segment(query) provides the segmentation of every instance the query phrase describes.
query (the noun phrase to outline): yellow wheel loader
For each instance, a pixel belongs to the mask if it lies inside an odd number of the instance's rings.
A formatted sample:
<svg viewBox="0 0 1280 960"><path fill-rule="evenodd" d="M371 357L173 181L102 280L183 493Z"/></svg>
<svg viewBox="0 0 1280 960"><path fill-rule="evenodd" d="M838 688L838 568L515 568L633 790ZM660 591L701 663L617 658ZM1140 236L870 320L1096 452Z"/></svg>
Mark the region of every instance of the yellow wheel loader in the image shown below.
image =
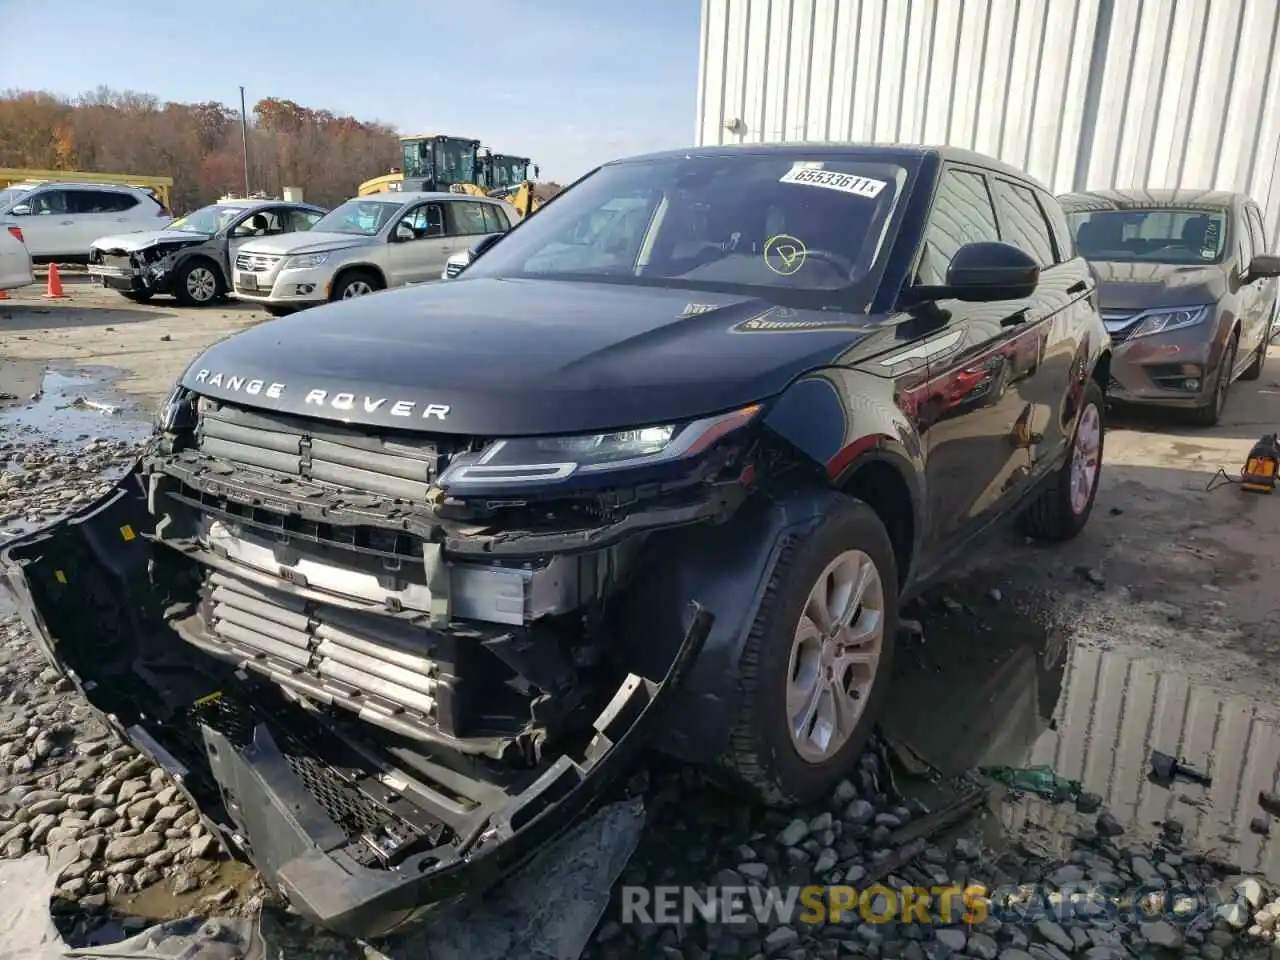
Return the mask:
<svg viewBox="0 0 1280 960"><path fill-rule="evenodd" d="M400 137L403 166L384 175L367 180L360 185L357 192L359 196L391 191L447 191L457 188L478 187L480 142L476 139L439 134Z"/></svg>

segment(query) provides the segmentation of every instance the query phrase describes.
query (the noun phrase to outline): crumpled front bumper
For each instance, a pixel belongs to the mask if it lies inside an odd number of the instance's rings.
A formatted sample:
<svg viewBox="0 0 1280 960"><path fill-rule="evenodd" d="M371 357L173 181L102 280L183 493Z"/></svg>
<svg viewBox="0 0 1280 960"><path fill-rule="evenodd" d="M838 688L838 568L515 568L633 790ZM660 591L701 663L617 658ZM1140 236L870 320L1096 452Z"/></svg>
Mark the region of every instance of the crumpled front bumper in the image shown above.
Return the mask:
<svg viewBox="0 0 1280 960"><path fill-rule="evenodd" d="M629 674L595 722L585 749L556 758L534 782L496 805L452 846L405 858L389 869L364 867L341 851L348 838L288 762L281 745L285 730L264 717L234 739L213 725L196 723L200 746L185 755L173 748L173 727L154 710L127 717L102 708L103 686L95 677L92 650L78 653L79 669L67 662L63 640L50 625L83 615L113 637L149 628L128 604L151 563L165 563L165 556L155 556L137 518L148 515L144 489L135 471L104 498L70 518L6 545L0 552L0 569L35 642L54 666L69 677L110 726L172 775L209 824L256 866L267 881L303 915L321 926L347 935L369 937L389 934L442 905L484 892L582 819L610 785L627 772L698 656L715 619L710 612L693 603L680 647L661 681ZM193 757L205 765L220 795L217 809L196 797Z"/></svg>

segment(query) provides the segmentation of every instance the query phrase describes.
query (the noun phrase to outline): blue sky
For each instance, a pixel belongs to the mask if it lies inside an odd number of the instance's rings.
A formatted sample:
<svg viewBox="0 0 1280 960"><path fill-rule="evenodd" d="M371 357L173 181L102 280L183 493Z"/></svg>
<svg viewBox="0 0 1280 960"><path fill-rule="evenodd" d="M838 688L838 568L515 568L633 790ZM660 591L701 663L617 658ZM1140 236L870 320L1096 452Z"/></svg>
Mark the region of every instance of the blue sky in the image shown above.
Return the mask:
<svg viewBox="0 0 1280 960"><path fill-rule="evenodd" d="M238 86L244 84L249 105L267 95L397 126L402 133L439 132L477 137L496 151L534 157L544 179L570 180L600 161L637 152L689 144L694 138L700 0L483 0L474 4L420 0L364 0L356 3L292 0L219 0L213 5L114 0L107 4L85 0L0 0L0 88L42 89L70 96L102 85L150 93L169 101L219 100L238 108Z"/></svg>

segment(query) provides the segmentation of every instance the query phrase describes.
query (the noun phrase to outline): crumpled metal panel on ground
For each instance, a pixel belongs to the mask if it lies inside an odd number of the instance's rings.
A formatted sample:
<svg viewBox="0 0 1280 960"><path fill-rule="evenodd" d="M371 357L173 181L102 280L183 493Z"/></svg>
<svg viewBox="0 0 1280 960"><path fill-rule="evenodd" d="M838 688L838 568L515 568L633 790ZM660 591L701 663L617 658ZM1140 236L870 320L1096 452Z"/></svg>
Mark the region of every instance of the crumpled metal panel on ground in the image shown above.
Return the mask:
<svg viewBox="0 0 1280 960"><path fill-rule="evenodd" d="M507 960L514 955L533 960L578 960L607 905L612 887L631 858L644 826L644 803L634 800L604 807L483 901L442 912L425 925L376 948L320 933L293 918L270 912L257 919L188 918L158 924L125 941L102 947L71 949L62 941L47 910L60 871L78 855L72 847L58 853L52 862L39 855L0 863L0 930L7 931L0 949L0 960L65 960L72 957L191 960L269 960L276 957L342 960Z"/></svg>

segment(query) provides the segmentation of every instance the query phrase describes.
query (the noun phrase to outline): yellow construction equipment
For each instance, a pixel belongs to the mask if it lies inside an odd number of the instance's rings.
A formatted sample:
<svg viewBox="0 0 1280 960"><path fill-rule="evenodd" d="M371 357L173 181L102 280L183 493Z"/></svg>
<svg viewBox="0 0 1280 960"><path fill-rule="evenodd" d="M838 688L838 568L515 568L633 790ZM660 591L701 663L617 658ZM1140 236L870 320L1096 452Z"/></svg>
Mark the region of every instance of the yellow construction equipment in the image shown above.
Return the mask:
<svg viewBox="0 0 1280 960"><path fill-rule="evenodd" d="M358 196L391 191L447 191L456 186L477 185L479 141L472 138L458 137L442 134L426 134L400 137L402 157L401 167L381 176L367 180L360 185L357 192Z"/></svg>
<svg viewBox="0 0 1280 960"><path fill-rule="evenodd" d="M165 208L170 208L170 192L173 185L173 178L167 177L76 171L48 170L21 168L0 168L0 189L18 183L37 183L60 182L117 184L149 190Z"/></svg>

